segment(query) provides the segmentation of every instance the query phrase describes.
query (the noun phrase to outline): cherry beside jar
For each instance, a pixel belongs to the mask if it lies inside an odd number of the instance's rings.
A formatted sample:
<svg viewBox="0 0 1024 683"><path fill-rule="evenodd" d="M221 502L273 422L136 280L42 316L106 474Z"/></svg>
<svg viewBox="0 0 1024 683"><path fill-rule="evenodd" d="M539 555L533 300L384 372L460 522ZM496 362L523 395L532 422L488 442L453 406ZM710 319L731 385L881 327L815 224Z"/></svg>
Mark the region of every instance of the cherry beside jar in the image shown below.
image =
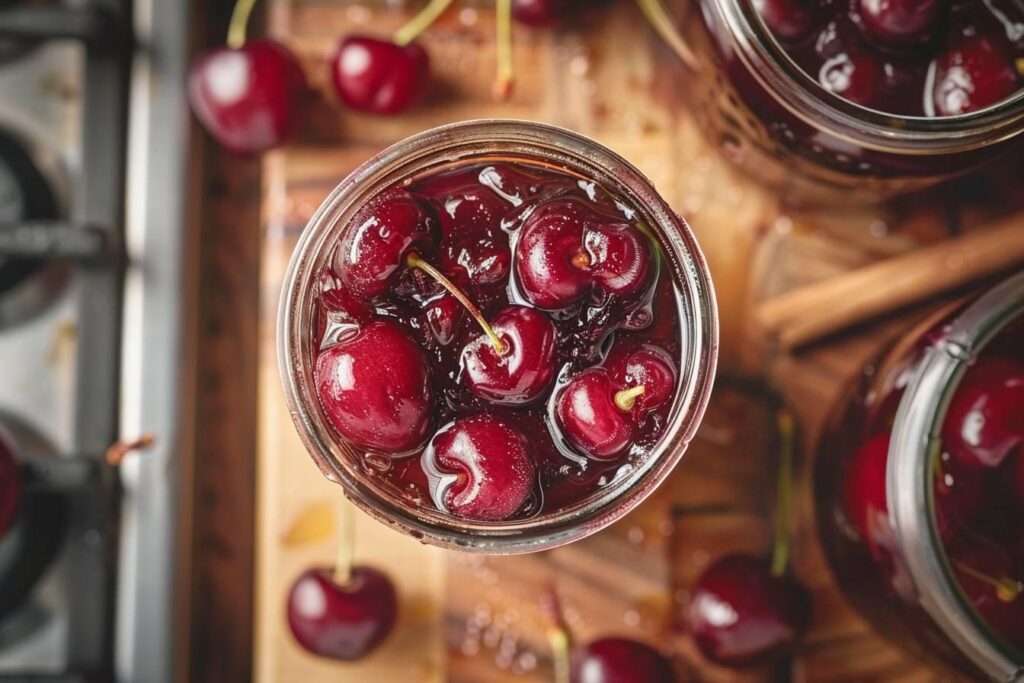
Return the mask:
<svg viewBox="0 0 1024 683"><path fill-rule="evenodd" d="M639 504L678 463L702 416L714 376L717 354L717 318L709 274L692 232L633 166L596 142L558 128L529 122L489 120L453 124L415 135L378 154L343 180L314 216L297 244L284 284L278 321L279 364L291 413L307 449L324 474L369 515L423 541L447 547L492 553L530 552L564 544L599 530Z"/></svg>
<svg viewBox="0 0 1024 683"><path fill-rule="evenodd" d="M912 0L888 3L828 0L687 0L680 23L688 96L699 124L724 154L755 176L796 200L825 201L873 200L918 189L962 173L1014 147L1024 127L1024 6L1017 0L960 3L943 0ZM898 34L928 20L932 21L917 33ZM980 74L990 63L994 76Z"/></svg>
<svg viewBox="0 0 1024 683"><path fill-rule="evenodd" d="M829 562L846 594L877 627L895 641L967 675L1015 682L1024 676L1024 334L1024 272L984 293L944 307L912 330L869 366L837 412L821 443L814 477L818 527Z"/></svg>

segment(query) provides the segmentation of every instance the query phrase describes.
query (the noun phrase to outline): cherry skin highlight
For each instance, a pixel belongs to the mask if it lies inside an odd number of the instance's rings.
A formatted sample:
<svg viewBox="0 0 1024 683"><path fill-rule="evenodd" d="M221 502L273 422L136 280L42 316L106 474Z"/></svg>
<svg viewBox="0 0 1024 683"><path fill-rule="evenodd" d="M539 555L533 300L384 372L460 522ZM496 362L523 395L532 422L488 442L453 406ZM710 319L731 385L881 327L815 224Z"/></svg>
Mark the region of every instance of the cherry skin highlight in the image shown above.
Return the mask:
<svg viewBox="0 0 1024 683"><path fill-rule="evenodd" d="M356 566L351 569L349 581L342 586L334 582L331 569L323 568L311 569L300 575L292 585L287 602L287 620L291 631L297 642L305 649L315 655L345 661L353 661L363 658L380 645L393 629L397 613L397 598L393 584L386 574L374 568Z"/></svg>
<svg viewBox="0 0 1024 683"><path fill-rule="evenodd" d="M753 4L771 32L784 41L791 42L798 41L808 36L817 23L819 10L815 3L798 0L753 0Z"/></svg>
<svg viewBox="0 0 1024 683"><path fill-rule="evenodd" d="M967 371L950 404L943 426L942 434L944 445L957 458L967 463L991 468L996 467L1024 440L1024 366L1014 368L1015 363L1007 359L987 358L981 360Z"/></svg>
<svg viewBox="0 0 1024 683"><path fill-rule="evenodd" d="M541 311L521 306L510 306L492 318L492 327L504 345L504 350L498 353L487 335L481 334L467 344L463 351L461 361L466 383L472 393L492 403L511 405L521 405L540 398L550 385L555 373L556 329L551 320Z"/></svg>
<svg viewBox="0 0 1024 683"><path fill-rule="evenodd" d="M573 650L571 662L571 683L673 683L676 679L671 662L662 654L648 645L637 641L619 637L609 637L596 640Z"/></svg>
<svg viewBox="0 0 1024 683"><path fill-rule="evenodd" d="M394 115L409 109L423 98L429 88L430 76L429 58L427 52L416 43L400 46L392 42L365 36L349 36L340 42L330 62L331 81L338 96L349 107L364 112L381 115Z"/></svg>
<svg viewBox="0 0 1024 683"><path fill-rule="evenodd" d="M690 629L700 650L709 660L726 666L743 667L766 663L792 649L810 624L811 608L809 595L803 586L789 578L773 576L766 563L752 556L730 555L717 561L705 571L694 587L688 612Z"/></svg>
<svg viewBox="0 0 1024 683"><path fill-rule="evenodd" d="M530 456L526 436L509 422L499 417L482 414L457 420L437 433L422 457L422 466L428 477L431 495L438 507L456 516L477 521L501 521L511 517L521 510L532 493L536 478L536 468Z"/></svg>
<svg viewBox="0 0 1024 683"><path fill-rule="evenodd" d="M934 38L947 4L941 0L856 0L856 15L866 35L870 38L884 44L900 47L930 42Z"/></svg>
<svg viewBox="0 0 1024 683"><path fill-rule="evenodd" d="M407 257L410 252L430 250L436 239L436 220L424 203L403 190L391 190L376 198L358 212L352 221L353 228L346 233L338 250L336 268L342 283L353 296L364 301L372 301L390 290L399 276L408 269Z"/></svg>
<svg viewBox="0 0 1024 683"><path fill-rule="evenodd" d="M397 324L384 320L379 320L363 327L353 334L323 351L316 361L314 376L318 395L328 420L340 435L357 446L392 454L406 453L422 445L428 437L433 399L430 376L424 354Z"/></svg>
<svg viewBox="0 0 1024 683"><path fill-rule="evenodd" d="M270 40L250 41L238 49L223 47L210 50L200 55L190 68L188 79L188 96L192 109L203 126L217 142L230 151L241 154L257 154L281 145L291 137L297 127L308 87L302 70L293 54L281 44Z"/></svg>

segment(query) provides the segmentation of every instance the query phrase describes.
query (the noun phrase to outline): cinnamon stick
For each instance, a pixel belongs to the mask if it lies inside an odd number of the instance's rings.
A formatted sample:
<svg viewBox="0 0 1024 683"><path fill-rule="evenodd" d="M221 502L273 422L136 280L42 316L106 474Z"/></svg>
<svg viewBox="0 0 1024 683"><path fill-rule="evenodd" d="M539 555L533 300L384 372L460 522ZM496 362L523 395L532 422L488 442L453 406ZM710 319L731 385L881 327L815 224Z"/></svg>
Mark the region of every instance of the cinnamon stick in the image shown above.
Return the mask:
<svg viewBox="0 0 1024 683"><path fill-rule="evenodd" d="M775 338L783 349L791 350L887 313L953 290L1024 263L1024 217L1015 215L986 229L973 232L897 257L878 262L839 276L780 295L761 303L755 312L755 320L760 327Z"/></svg>

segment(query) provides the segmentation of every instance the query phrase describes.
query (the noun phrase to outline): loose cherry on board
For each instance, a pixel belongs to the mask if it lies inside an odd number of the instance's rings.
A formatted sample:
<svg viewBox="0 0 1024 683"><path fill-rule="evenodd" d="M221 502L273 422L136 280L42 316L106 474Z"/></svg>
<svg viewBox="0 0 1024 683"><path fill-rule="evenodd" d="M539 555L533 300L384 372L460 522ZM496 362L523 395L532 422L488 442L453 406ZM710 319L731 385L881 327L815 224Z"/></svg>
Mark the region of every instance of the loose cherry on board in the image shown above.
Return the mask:
<svg viewBox="0 0 1024 683"><path fill-rule="evenodd" d="M403 190L393 189L375 198L360 210L351 221L352 228L344 235L336 253L335 268L342 283L353 296L364 301L370 301L390 290L400 274L410 267L407 257L413 252L429 251L437 238L437 221L426 204Z"/></svg>
<svg viewBox="0 0 1024 683"><path fill-rule="evenodd" d="M641 296L651 281L653 256L648 239L631 225L599 216L578 199L556 199L535 209L522 227L515 249L514 264L517 285L525 298L539 308L557 311L571 309L596 290L607 296L621 298Z"/></svg>
<svg viewBox="0 0 1024 683"><path fill-rule="evenodd" d="M810 598L805 588L790 578L773 575L767 563L755 557L743 555L731 555L717 561L706 570L693 589L688 613L690 629L699 648L708 659L725 666L744 667L764 663L791 649L809 626L811 614Z"/></svg>
<svg viewBox="0 0 1024 683"><path fill-rule="evenodd" d="M1022 84L1001 35L980 32L959 36L933 61L934 77L930 91L925 93L926 108L931 109L937 116L952 116L976 111L992 105L1014 93Z"/></svg>
<svg viewBox="0 0 1024 683"><path fill-rule="evenodd" d="M998 467L1011 451L1024 441L1024 366L1005 358L992 357L981 359L966 372L952 399L943 424L943 442L953 455L967 463L989 468Z"/></svg>
<svg viewBox="0 0 1024 683"><path fill-rule="evenodd" d="M316 360L314 376L318 397L330 423L343 437L357 446L393 454L406 453L422 445L427 438L430 425L433 396L425 355L398 324L385 320L378 320L365 326L322 352Z"/></svg>
<svg viewBox="0 0 1024 683"><path fill-rule="evenodd" d="M235 153L259 153L280 145L290 137L297 126L302 109L302 101L308 90L304 74L294 55L280 43L268 40L258 40L210 50L198 57L189 70L188 95L193 110L205 129L225 148Z"/></svg>
<svg viewBox="0 0 1024 683"><path fill-rule="evenodd" d="M573 650L571 657L571 683L673 683L676 679L672 664L658 651L646 644L638 641L619 637L607 637L592 641Z"/></svg>
<svg viewBox="0 0 1024 683"><path fill-rule="evenodd" d="M856 0L856 17L867 36L883 44L898 47L905 47L930 42L934 37L947 4L942 0Z"/></svg>
<svg viewBox="0 0 1024 683"><path fill-rule="evenodd" d="M504 346L499 351L487 334L481 334L467 344L462 353L461 362L466 383L472 393L496 404L521 405L539 398L547 389L555 375L556 329L549 317L538 310L522 306L509 306L491 319L491 327Z"/></svg>
<svg viewBox="0 0 1024 683"><path fill-rule="evenodd" d="M0 444L0 538L2 538L15 522L22 495L22 484L18 466L13 455L2 441Z"/></svg>
<svg viewBox="0 0 1024 683"><path fill-rule="evenodd" d="M532 493L536 479L536 469L528 451L527 437L512 424L496 416L481 414L460 419L441 429L434 437L422 457L422 467L428 478L431 496L439 508L459 517L479 521L498 521L510 518L522 509Z"/></svg>
<svg viewBox="0 0 1024 683"><path fill-rule="evenodd" d="M349 107L361 111L381 115L392 115L405 111L421 100L429 88L430 80L429 56L424 48L413 42L402 45L372 37L352 35L347 37L340 42L330 62L331 81L338 96Z"/></svg>
<svg viewBox="0 0 1024 683"><path fill-rule="evenodd" d="M355 534L354 508L347 501L343 504L336 558L333 568L319 567L304 571L293 583L287 599L286 616L292 634L301 646L315 655L346 661L358 660L371 652L388 636L395 624L398 604L394 585L385 573L372 567L353 565Z"/></svg>

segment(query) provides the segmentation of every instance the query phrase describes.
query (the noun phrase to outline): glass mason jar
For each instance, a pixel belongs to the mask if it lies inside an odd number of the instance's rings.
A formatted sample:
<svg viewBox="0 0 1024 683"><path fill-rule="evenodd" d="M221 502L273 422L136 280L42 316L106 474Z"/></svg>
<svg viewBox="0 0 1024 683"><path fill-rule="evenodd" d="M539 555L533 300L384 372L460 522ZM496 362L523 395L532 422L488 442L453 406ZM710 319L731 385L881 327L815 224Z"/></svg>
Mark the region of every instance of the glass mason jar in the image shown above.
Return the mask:
<svg viewBox="0 0 1024 683"><path fill-rule="evenodd" d="M757 178L795 198L825 201L855 197L868 201L921 188L966 171L1004 151L1016 142L1024 128L1024 89L994 106L964 115L934 118L893 115L858 106L825 90L794 62L765 26L750 0L685 0L677 50L687 66L687 95L699 124L723 153Z"/></svg>
<svg viewBox="0 0 1024 683"><path fill-rule="evenodd" d="M876 627L897 642L968 675L1006 681L1024 681L1024 504L1024 449L1019 448L997 467L974 469L956 456L957 443L951 440L950 424L964 424L964 435L982 423L953 419L960 391L976 387L981 373L998 382L1008 375L1024 378L1024 276L1023 272L983 294L943 307L899 340L870 365L846 397L823 436L815 471L815 496L819 530L830 565L845 593ZM1024 420L1024 401L1019 390L1013 404L1018 421ZM1009 616L1011 626L992 618L992 607ZM1017 502L1005 493L1016 475Z"/></svg>
<svg viewBox="0 0 1024 683"><path fill-rule="evenodd" d="M691 231L639 171L621 157L592 140L563 129L527 121L481 120L447 125L410 137L376 155L341 181L308 223L294 251L282 290L277 329L279 365L290 412L306 448L325 476L341 485L346 495L372 517L420 540L444 547L496 554L538 551L574 541L607 526L636 506L664 480L682 456L703 415L714 378L718 349L717 311L711 280L702 254ZM318 278L354 214L379 192L423 174L483 161L520 162L548 167L593 180L639 212L638 220L649 226L660 246L663 261L674 281L682 350L677 394L663 434L647 458L626 475L563 509L518 520L482 523L457 518L426 505L415 506L397 496L362 462L367 453L342 440L331 428L315 392L313 333Z"/></svg>

